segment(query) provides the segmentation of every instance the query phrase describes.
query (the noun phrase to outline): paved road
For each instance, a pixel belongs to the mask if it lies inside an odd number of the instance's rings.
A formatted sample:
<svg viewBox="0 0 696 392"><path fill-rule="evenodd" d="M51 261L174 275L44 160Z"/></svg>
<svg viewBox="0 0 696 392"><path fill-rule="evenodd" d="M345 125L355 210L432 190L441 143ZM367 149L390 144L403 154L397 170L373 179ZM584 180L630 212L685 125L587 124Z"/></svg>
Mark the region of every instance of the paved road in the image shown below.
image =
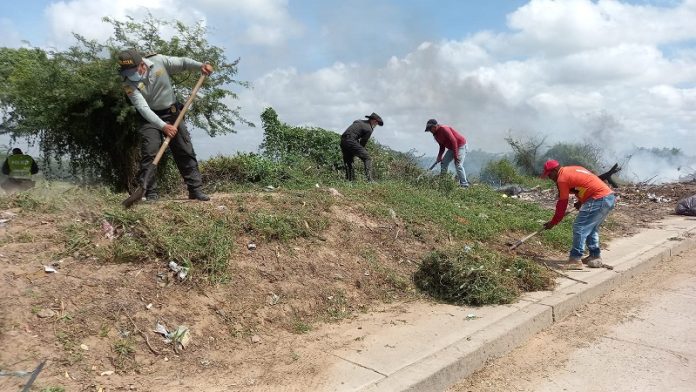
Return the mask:
<svg viewBox="0 0 696 392"><path fill-rule="evenodd" d="M450 389L450 392L479 391L653 391L696 391L696 251L691 251L661 264L589 305L530 340L527 344L492 362L485 368Z"/></svg>

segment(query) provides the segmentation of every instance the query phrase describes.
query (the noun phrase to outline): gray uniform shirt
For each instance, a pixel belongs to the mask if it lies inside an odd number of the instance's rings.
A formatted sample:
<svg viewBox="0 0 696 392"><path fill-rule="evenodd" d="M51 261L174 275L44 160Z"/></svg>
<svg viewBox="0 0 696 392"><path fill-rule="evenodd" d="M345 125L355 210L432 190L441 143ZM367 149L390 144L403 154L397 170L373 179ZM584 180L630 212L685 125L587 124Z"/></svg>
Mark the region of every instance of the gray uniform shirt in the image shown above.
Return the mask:
<svg viewBox="0 0 696 392"><path fill-rule="evenodd" d="M148 122L157 126L161 129L167 124L162 119L153 112L153 110L162 110L168 108L176 102L176 97L172 85L170 74L174 74L188 70L192 71L199 70L203 64L190 58L155 55L142 60L148 67L148 71L142 81L138 82L132 82L128 78L124 78L123 85L127 95L136 109Z"/></svg>

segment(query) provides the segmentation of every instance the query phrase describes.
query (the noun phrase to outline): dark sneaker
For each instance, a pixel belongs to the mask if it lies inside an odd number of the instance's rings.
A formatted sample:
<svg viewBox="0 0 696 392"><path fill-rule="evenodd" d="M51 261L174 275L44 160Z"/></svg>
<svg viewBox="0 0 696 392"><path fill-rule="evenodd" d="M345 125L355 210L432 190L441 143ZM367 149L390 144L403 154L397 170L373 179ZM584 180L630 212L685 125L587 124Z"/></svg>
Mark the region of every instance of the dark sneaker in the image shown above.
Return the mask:
<svg viewBox="0 0 696 392"><path fill-rule="evenodd" d="M202 192L198 190L197 191L193 191L189 192L189 199L194 200L205 201L209 201L210 197Z"/></svg>
<svg viewBox="0 0 696 392"><path fill-rule="evenodd" d="M148 192L145 196L145 200L149 202L154 202L159 200L159 196L157 193L153 192L149 193Z"/></svg>

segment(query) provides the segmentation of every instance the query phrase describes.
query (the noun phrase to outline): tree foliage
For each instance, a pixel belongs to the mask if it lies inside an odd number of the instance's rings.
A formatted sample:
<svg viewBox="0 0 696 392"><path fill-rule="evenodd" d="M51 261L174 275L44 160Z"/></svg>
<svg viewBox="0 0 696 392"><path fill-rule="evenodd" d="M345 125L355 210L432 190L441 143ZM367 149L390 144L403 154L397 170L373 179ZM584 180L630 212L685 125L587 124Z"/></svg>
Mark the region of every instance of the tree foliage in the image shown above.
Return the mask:
<svg viewBox="0 0 696 392"><path fill-rule="evenodd" d="M582 166L591 171L598 173L598 171L601 167L602 155L599 147L589 143L581 144L557 143L549 148L544 155L549 159L556 159L561 165L566 166L575 165Z"/></svg>
<svg viewBox="0 0 696 392"><path fill-rule="evenodd" d="M130 19L124 22L105 17L104 22L112 25L114 33L107 41L99 42L74 34L75 44L65 51L48 51L38 48L0 48L0 110L2 117L0 131L14 138L27 137L38 144L45 157L60 159L67 156L73 170L91 174L120 190L131 185L138 166L138 141L137 128L140 118L123 91L114 56L121 50L134 47L144 53L155 52L173 56L183 56L212 63L216 71L204 84L195 103L187 116L188 121L213 136L234 131L237 122L251 124L240 116L239 109L227 105L238 97L229 88L234 85L247 87L246 83L234 80L239 60L229 61L221 48L211 45L206 38L206 29L201 22L192 27L179 22L160 21L150 15L142 21ZM198 78L198 74L185 73L174 77L177 97L183 102Z"/></svg>
<svg viewBox="0 0 696 392"><path fill-rule="evenodd" d="M511 147L513 151L513 162L519 167L523 174L530 175L534 175L538 173L538 157L540 148L545 144L545 138L539 139L535 137L526 140L516 139L509 135L505 140Z"/></svg>

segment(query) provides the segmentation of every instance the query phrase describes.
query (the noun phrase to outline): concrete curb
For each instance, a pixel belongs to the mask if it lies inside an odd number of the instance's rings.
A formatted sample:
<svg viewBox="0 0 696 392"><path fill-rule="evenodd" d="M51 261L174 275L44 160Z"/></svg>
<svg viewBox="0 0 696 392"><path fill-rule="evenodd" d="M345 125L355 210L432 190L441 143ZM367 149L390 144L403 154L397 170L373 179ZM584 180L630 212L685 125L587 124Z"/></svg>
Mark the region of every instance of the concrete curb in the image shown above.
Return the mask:
<svg viewBox="0 0 696 392"><path fill-rule="evenodd" d="M696 231L696 220L680 217L671 217L658 223L661 227L644 231L633 237L621 238L611 242L608 250L603 253L604 262L615 267L613 271L600 269L569 274L588 283L582 284L566 280L554 291L541 294L533 293L522 298L517 310L472 334L457 340L444 347L392 372L379 372L378 377L352 390L363 392L390 391L440 391L470 375L483 366L487 360L504 354L525 342L530 337L564 318L579 307L595 299L660 262L687 250L696 248L696 237L691 238ZM345 388L329 388L341 392Z"/></svg>

